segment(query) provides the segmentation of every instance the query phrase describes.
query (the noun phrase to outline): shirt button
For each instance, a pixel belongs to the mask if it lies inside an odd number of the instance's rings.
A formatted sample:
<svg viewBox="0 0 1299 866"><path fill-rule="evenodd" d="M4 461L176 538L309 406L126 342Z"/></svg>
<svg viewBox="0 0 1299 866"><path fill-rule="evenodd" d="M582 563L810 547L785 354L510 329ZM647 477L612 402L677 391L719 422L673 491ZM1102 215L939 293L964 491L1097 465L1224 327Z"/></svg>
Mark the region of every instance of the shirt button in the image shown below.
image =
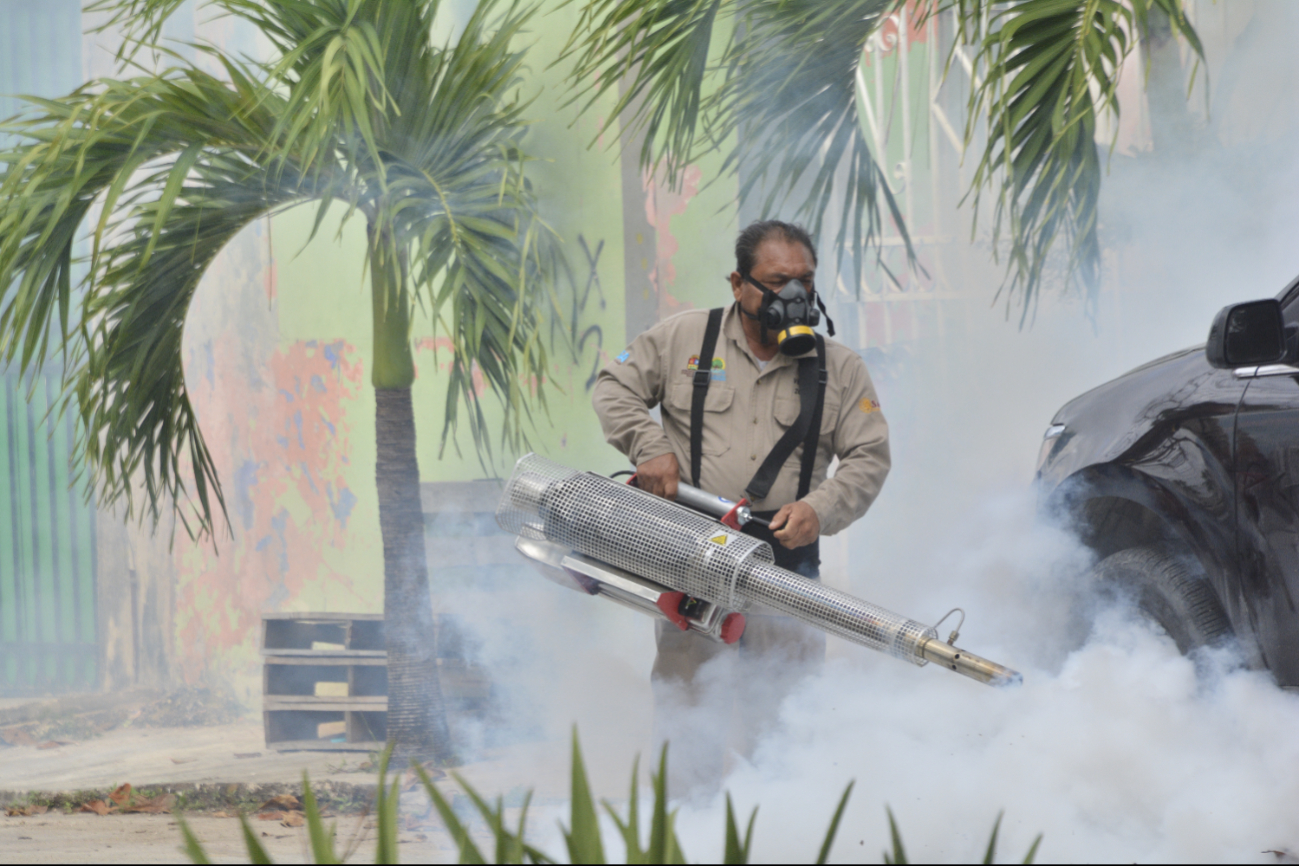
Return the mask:
<svg viewBox="0 0 1299 866"><path fill-rule="evenodd" d="M756 461L756 454L751 454L751 456L750 458L752 461Z"/></svg>
<svg viewBox="0 0 1299 866"><path fill-rule="evenodd" d="M753 424L756 425L758 424L758 419L756 418L753 419Z"/></svg>

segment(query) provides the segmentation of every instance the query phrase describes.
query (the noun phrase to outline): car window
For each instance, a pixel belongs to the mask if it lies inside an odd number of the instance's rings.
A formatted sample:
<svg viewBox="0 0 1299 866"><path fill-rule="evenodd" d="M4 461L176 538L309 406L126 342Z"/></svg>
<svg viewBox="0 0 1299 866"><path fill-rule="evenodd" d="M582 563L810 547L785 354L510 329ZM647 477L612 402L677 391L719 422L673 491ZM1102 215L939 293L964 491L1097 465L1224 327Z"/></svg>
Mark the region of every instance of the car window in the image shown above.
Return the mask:
<svg viewBox="0 0 1299 866"><path fill-rule="evenodd" d="M1299 324L1299 279L1295 279L1280 296L1283 309L1283 317L1286 324Z"/></svg>

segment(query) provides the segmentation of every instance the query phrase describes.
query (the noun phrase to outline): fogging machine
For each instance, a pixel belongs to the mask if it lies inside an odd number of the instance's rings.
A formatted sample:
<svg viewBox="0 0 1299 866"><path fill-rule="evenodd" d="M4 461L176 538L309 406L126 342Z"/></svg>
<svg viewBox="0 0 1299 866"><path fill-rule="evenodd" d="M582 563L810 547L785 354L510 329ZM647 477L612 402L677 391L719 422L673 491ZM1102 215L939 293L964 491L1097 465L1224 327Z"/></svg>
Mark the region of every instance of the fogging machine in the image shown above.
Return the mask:
<svg viewBox="0 0 1299 866"><path fill-rule="evenodd" d="M771 546L740 531L752 517L744 500L737 503L680 483L675 503L595 473L580 472L531 453L520 459L506 486L496 515L499 526L517 536L516 548L549 579L586 594L603 597L723 643L735 644L744 632L744 611L757 608L794 617L822 631L921 666L931 662L989 685L1019 684L1021 674L964 650L940 639L936 628L906 618L775 565Z"/></svg>

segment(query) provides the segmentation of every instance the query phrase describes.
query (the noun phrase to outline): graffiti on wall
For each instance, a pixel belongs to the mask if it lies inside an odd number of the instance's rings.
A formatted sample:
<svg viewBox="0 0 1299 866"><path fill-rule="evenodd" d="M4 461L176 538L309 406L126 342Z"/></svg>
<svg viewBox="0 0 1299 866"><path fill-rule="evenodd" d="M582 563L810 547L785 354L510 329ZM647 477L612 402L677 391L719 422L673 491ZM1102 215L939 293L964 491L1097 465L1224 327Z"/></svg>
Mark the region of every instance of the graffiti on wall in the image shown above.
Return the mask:
<svg viewBox="0 0 1299 866"><path fill-rule="evenodd" d="M598 322L583 326L589 320L588 311L594 293L598 298L598 309L603 312L608 306L600 279L598 267L606 242L600 239L593 249L583 234L578 233L578 243L585 259L586 273L581 286L570 265L565 261L559 269L561 279L557 288L560 315L552 315L550 322L550 337L552 346L558 345L559 329L564 328L563 339L570 349L572 363L585 370L588 343L595 349L590 355L590 373L584 384L585 391L589 393L593 388L602 363L608 360L603 346L604 334L602 327Z"/></svg>

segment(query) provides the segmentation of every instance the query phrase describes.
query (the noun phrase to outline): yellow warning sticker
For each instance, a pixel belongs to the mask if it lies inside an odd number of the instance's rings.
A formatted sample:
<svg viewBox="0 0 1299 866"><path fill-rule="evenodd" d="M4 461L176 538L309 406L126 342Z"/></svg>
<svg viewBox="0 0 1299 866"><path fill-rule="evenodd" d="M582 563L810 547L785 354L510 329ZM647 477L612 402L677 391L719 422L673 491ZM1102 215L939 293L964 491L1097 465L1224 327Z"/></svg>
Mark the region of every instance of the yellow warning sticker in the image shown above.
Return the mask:
<svg viewBox="0 0 1299 866"><path fill-rule="evenodd" d="M720 546L725 546L730 537L725 534L720 534L709 539L711 542Z"/></svg>

